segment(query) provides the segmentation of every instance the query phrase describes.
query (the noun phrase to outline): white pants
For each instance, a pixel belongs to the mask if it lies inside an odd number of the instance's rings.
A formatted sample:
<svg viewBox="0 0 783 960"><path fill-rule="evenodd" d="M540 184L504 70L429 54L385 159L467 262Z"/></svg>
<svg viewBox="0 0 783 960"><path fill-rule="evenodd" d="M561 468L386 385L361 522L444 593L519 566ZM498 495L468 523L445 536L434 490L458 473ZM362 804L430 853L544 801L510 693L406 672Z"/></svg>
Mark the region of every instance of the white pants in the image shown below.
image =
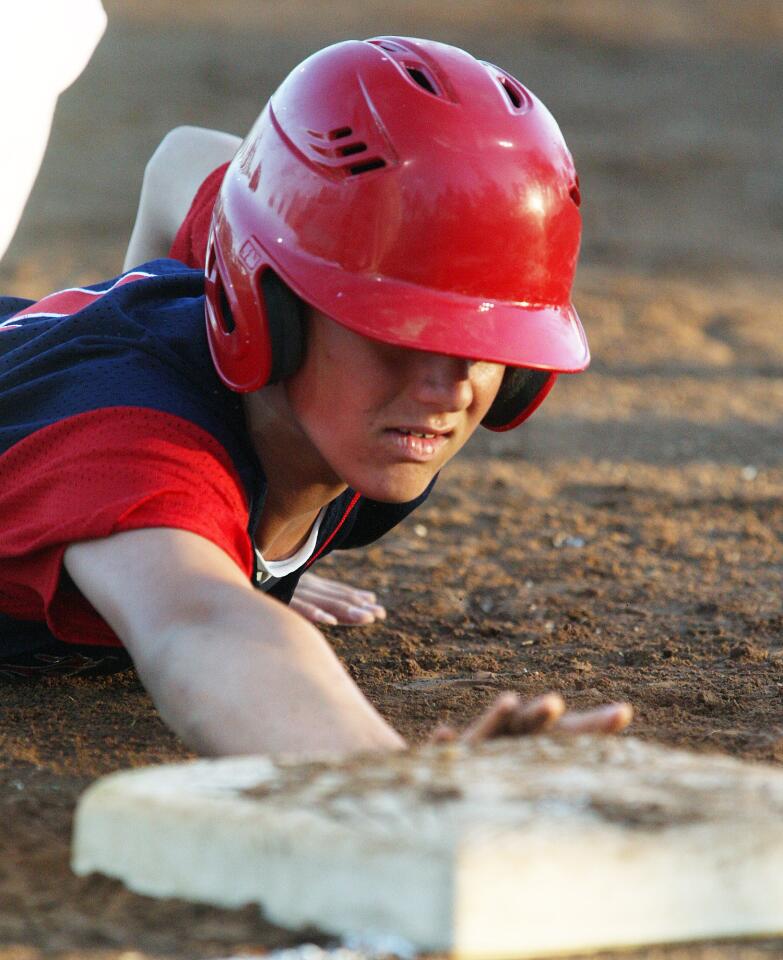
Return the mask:
<svg viewBox="0 0 783 960"><path fill-rule="evenodd" d="M57 98L82 72L105 29L106 17L100 0L7 0L9 9L2 11L3 54L0 60L0 201L0 258L4 254L15 230L38 172L48 139Z"/></svg>

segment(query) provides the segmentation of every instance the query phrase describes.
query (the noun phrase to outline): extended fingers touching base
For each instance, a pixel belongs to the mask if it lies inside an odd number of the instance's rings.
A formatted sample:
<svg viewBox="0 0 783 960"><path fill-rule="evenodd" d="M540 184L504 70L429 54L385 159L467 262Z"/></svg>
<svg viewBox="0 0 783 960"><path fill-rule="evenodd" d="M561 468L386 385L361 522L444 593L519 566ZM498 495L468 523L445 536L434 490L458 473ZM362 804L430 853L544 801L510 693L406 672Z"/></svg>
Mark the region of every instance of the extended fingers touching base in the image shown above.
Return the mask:
<svg viewBox="0 0 783 960"><path fill-rule="evenodd" d="M516 693L507 692L500 695L477 719L461 732L448 725L439 725L432 735L431 742L442 743L458 741L470 745L502 737L514 737L547 732L578 735L587 733L612 734L620 732L629 725L633 717L633 710L630 704L624 702L607 704L591 710L581 711L568 711L562 697L556 693L548 693L525 702Z"/></svg>

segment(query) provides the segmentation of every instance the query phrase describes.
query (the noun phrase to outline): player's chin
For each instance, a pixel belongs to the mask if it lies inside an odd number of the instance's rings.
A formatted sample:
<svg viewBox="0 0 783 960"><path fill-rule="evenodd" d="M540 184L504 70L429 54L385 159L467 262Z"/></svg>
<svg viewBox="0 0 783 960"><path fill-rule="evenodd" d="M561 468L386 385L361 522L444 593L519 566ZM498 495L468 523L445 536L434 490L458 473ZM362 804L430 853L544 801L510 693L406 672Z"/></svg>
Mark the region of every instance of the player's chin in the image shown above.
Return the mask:
<svg viewBox="0 0 783 960"><path fill-rule="evenodd" d="M361 478L361 482L358 486L350 485L355 489L360 490L364 497L380 502L389 503L405 503L416 499L424 493L442 465L429 464L403 465L399 464L382 472Z"/></svg>

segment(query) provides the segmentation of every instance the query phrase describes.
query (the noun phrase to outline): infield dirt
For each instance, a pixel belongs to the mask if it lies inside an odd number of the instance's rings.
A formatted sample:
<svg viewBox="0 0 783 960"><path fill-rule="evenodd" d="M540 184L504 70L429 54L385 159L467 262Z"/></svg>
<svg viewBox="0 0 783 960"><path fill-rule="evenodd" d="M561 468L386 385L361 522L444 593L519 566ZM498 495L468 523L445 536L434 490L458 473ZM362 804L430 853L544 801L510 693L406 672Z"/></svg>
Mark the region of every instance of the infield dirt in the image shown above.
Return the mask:
<svg viewBox="0 0 783 960"><path fill-rule="evenodd" d="M338 39L388 33L430 36L458 44L512 71L542 97L558 118L581 174L585 228L584 254L575 294L595 358L588 374L564 378L529 424L508 434L481 433L447 470L426 506L379 545L323 563L322 571L375 589L390 612L387 622L364 628L326 630L330 642L368 696L407 737L420 741L438 721L467 722L501 689L528 695L557 689L577 708L625 698L637 707L633 733L658 742L783 763L783 238L783 15L777 2L517 2L414 3L340 2L325 8L232 0L220 5L111 1L108 32L87 71L61 100L47 157L22 226L0 270L3 291L34 298L60 286L92 282L119 273L145 161L168 128L189 122L243 133L276 83L308 52ZM303 938L265 924L251 907L237 913L140 897L101 877L76 879L68 868L71 819L78 794L98 775L121 768L188 758L189 754L164 727L132 671L104 679L0 680L0 959L84 958L197 960L300 943ZM636 960L746 960L783 956L783 940L637 950Z"/></svg>

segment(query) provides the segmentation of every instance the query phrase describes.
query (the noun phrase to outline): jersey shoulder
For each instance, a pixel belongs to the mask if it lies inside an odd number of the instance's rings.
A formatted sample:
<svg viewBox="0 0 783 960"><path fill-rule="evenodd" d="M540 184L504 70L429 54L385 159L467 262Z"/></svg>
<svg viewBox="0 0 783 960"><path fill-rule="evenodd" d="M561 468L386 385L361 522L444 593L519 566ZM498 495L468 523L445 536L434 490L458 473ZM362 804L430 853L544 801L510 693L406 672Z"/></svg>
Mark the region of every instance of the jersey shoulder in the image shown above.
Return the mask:
<svg viewBox="0 0 783 960"><path fill-rule="evenodd" d="M35 302L5 298L6 313L0 315L0 452L33 431L67 418L108 408L140 407L184 418L213 435L230 452L243 444L245 435L239 399L220 383L211 360L204 317L203 274L172 260L156 260L101 283L57 291Z"/></svg>

